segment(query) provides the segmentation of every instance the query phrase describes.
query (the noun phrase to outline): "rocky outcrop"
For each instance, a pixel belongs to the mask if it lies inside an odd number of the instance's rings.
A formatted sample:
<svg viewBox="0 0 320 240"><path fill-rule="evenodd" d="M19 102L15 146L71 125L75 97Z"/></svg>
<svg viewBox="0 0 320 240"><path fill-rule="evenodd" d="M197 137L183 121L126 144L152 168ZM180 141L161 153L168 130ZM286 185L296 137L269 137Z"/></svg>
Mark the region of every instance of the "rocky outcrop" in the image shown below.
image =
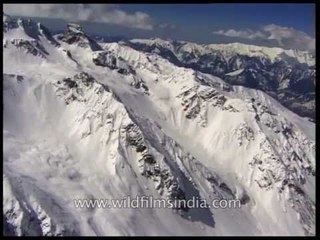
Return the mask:
<svg viewBox="0 0 320 240"><path fill-rule="evenodd" d="M191 119L198 119L199 124L204 128L207 124L207 113L209 107L215 107L227 111L234 112L238 111L231 106L224 106L227 100L227 98L216 89L209 86L201 85L197 85L188 89L183 91L176 97L181 99L181 104L185 113L186 118Z"/></svg>
<svg viewBox="0 0 320 240"><path fill-rule="evenodd" d="M30 40L30 41L22 39L13 39L12 41L11 39L11 44L20 49L22 49L26 51L26 53L29 53L35 56L39 56L43 58L46 58L46 55L48 55L47 51L44 48L38 41L34 40Z"/></svg>
<svg viewBox="0 0 320 240"><path fill-rule="evenodd" d="M89 48L93 51L97 51L102 50L101 46L95 41L93 39L83 32L81 25L69 23L64 33L57 36L57 39L68 44L75 44L80 47L85 48Z"/></svg>
<svg viewBox="0 0 320 240"><path fill-rule="evenodd" d="M236 136L239 146L243 146L241 145L251 142L249 141L254 141L254 132L251 127L250 127L245 123L241 123L234 131L234 135Z"/></svg>
<svg viewBox="0 0 320 240"><path fill-rule="evenodd" d="M73 101L85 101L84 94L84 92L92 87L95 81L93 77L87 73L86 72L82 72L78 74L71 78L69 77L63 79L59 81L57 81L57 85L58 89L57 90L58 94L64 96L65 101L66 105ZM104 85L100 85L99 88L102 91L107 89Z"/></svg>
<svg viewBox="0 0 320 240"><path fill-rule="evenodd" d="M93 62L98 66L107 67L113 70L117 69L118 73L127 75L130 74L134 74L135 72L130 65L127 64L121 57L115 56L112 52L108 51L100 51L98 52L93 54Z"/></svg>
<svg viewBox="0 0 320 240"><path fill-rule="evenodd" d="M160 167L160 160L156 159L150 152L148 147L145 142L143 135L138 126L132 123L125 127L126 137L127 143L135 148L136 152L141 156L139 160L139 166L141 171L141 175L145 176L145 177L150 179L154 182L155 188L159 194L171 200L174 204L173 209L178 209L187 210L186 206L181 205L177 201L181 200L185 200L185 193L181 187L178 183L175 177L171 172L169 166L163 166L163 160Z"/></svg>

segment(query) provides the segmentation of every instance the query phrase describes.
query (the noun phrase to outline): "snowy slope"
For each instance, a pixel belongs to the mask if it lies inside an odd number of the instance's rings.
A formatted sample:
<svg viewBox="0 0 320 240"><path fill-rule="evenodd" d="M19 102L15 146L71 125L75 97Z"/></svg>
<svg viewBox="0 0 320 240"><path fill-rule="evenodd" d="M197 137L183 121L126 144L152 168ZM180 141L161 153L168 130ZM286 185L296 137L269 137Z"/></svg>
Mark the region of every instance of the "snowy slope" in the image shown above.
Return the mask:
<svg viewBox="0 0 320 240"><path fill-rule="evenodd" d="M203 45L189 42L179 41L157 39L134 39L123 43L137 50L145 52L155 53L168 60L178 66L187 68L217 76L232 85L241 86L262 90L278 100L282 104L302 117L308 117L315 120L315 56L306 51L288 50L277 48L264 47L237 43L225 44L213 44Z"/></svg>
<svg viewBox="0 0 320 240"><path fill-rule="evenodd" d="M156 54L140 52L119 43L97 44L77 26L70 24L64 34L52 39L48 33L44 34L39 27L34 27L28 32L26 26L40 26L27 20L15 20L6 16L3 23L7 26L4 36L4 73L3 77L4 97L4 140L3 209L5 233L18 235L315 235L315 148L314 123L298 116L261 91L232 86L217 77L177 66ZM167 199L189 199L193 196L208 200L219 199L240 199L244 205L239 209L100 209L77 209L72 200L77 198L100 199L123 198L129 196L144 195Z"/></svg>

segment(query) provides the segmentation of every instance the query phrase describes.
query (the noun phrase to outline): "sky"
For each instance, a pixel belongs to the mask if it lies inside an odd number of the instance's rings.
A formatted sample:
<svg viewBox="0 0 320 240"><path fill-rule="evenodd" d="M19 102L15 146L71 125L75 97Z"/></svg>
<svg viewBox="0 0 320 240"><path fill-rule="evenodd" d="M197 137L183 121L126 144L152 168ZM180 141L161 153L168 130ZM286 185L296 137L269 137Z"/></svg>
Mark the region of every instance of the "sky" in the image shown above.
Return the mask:
<svg viewBox="0 0 320 240"><path fill-rule="evenodd" d="M80 23L86 32L90 34L105 36L122 36L128 38L146 38L157 37L167 39L181 40L205 44L238 42L250 44L307 50L313 52L315 48L315 4L253 4L219 3L221 4L4 4L4 13L14 16L31 17L41 22L53 31L59 31L64 29L67 22L73 22Z"/></svg>

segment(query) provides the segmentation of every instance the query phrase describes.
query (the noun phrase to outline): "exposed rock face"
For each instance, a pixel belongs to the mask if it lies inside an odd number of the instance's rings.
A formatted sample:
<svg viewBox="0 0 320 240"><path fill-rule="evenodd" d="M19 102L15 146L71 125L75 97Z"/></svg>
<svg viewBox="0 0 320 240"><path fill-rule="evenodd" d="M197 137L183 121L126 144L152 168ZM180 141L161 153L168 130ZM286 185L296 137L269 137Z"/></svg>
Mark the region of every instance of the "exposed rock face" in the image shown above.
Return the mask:
<svg viewBox="0 0 320 240"><path fill-rule="evenodd" d="M239 146L243 145L244 144L254 140L254 132L247 124L243 123L241 124L240 124L238 128L235 130L234 134L236 135L238 142Z"/></svg>
<svg viewBox="0 0 320 240"><path fill-rule="evenodd" d="M35 56L39 56L43 58L46 58L46 54L47 56L48 54L44 48L35 40L31 40L29 41L21 39L14 39L11 41L11 45L12 44L18 48L24 49L27 52L25 53L29 53Z"/></svg>
<svg viewBox="0 0 320 240"><path fill-rule="evenodd" d="M68 104L71 102L75 100L80 101L85 101L84 95L85 91L86 91L92 87L95 81L94 78L87 73L86 72L82 72L78 74L77 74L72 78L65 78L61 81L57 82L58 89L57 91L63 95L65 99L66 104ZM104 90L108 90L103 86L105 85L100 85L99 89Z"/></svg>
<svg viewBox="0 0 320 240"><path fill-rule="evenodd" d="M109 51L98 51L100 52L95 52L93 55L93 62L98 66L107 67L111 69L112 70L117 70L118 73L125 75L131 75L132 79L130 83L130 85L140 90L144 93L148 95L149 93L149 89L146 84L142 79L135 75L135 70L123 59L119 56L116 56L113 52Z"/></svg>
<svg viewBox="0 0 320 240"><path fill-rule="evenodd" d="M227 98L216 89L209 86L203 85L197 85L193 87L186 90L182 90L182 92L176 97L181 98L183 109L186 113L186 118L191 119L199 119L199 124L204 128L207 124L207 115L209 106L216 107L223 110L233 112L238 111L230 105L225 105Z"/></svg>
<svg viewBox="0 0 320 240"><path fill-rule="evenodd" d="M126 139L129 145L135 147L137 153L141 154L141 158L137 161L139 161L139 166L141 170L141 175L146 177L152 179L155 185L155 189L159 192L159 194L173 201L185 200L185 193L168 167L161 167L159 161L161 161L163 166L163 161L155 159L153 155L149 153L149 149L146 145L144 138L140 130L137 125L132 123L125 127L126 133ZM180 205L177 201L173 208L187 210L186 206Z"/></svg>
<svg viewBox="0 0 320 240"><path fill-rule="evenodd" d="M109 51L103 51L95 53L94 52L93 58L93 62L98 66L108 67L113 70L116 69L120 74L124 74L127 75L131 73L133 74L136 72L120 57L118 57L113 54Z"/></svg>
<svg viewBox="0 0 320 240"><path fill-rule="evenodd" d="M58 35L58 39L69 44L76 44L81 47L86 48L90 47L89 48L93 51L97 51L102 50L101 46L93 40L93 39L83 32L81 25L69 23L66 29L63 34Z"/></svg>
<svg viewBox="0 0 320 240"><path fill-rule="evenodd" d="M145 81L144 82L141 78L135 77L133 77L133 81L129 84L135 87L136 89L140 89L142 91L146 94L149 95L149 89L146 84Z"/></svg>

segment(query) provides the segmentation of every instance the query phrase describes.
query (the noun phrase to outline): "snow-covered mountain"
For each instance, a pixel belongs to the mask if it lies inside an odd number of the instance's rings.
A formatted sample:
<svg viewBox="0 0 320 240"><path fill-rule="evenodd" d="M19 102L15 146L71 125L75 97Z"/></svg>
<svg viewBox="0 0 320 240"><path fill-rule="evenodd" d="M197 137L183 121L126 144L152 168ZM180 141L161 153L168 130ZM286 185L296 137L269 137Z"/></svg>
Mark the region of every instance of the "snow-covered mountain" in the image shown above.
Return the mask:
<svg viewBox="0 0 320 240"><path fill-rule="evenodd" d="M133 39L125 43L135 49L158 54L178 66L190 68L206 73L212 74L221 78L233 85L239 85L262 90L278 100L282 104L301 116L306 116L315 119L315 57L307 51L291 50L286 50L279 48L264 47L237 43L227 44L217 44L201 45L188 42L164 40L156 38L154 39Z"/></svg>
<svg viewBox="0 0 320 240"><path fill-rule="evenodd" d="M63 34L52 37L48 29L30 20L12 18L6 15L3 20L4 32L3 47L4 141L3 204L4 234L9 235L237 235L315 235L315 123L290 111L273 98L262 91L242 86L234 86L216 76L176 65L158 54L135 50L126 43L98 43L83 32L80 26L70 23ZM196 197L210 202L215 199L241 200L241 208L212 209L206 208L75 208L74 199L122 199L127 196L151 196L156 199L187 200Z"/></svg>

